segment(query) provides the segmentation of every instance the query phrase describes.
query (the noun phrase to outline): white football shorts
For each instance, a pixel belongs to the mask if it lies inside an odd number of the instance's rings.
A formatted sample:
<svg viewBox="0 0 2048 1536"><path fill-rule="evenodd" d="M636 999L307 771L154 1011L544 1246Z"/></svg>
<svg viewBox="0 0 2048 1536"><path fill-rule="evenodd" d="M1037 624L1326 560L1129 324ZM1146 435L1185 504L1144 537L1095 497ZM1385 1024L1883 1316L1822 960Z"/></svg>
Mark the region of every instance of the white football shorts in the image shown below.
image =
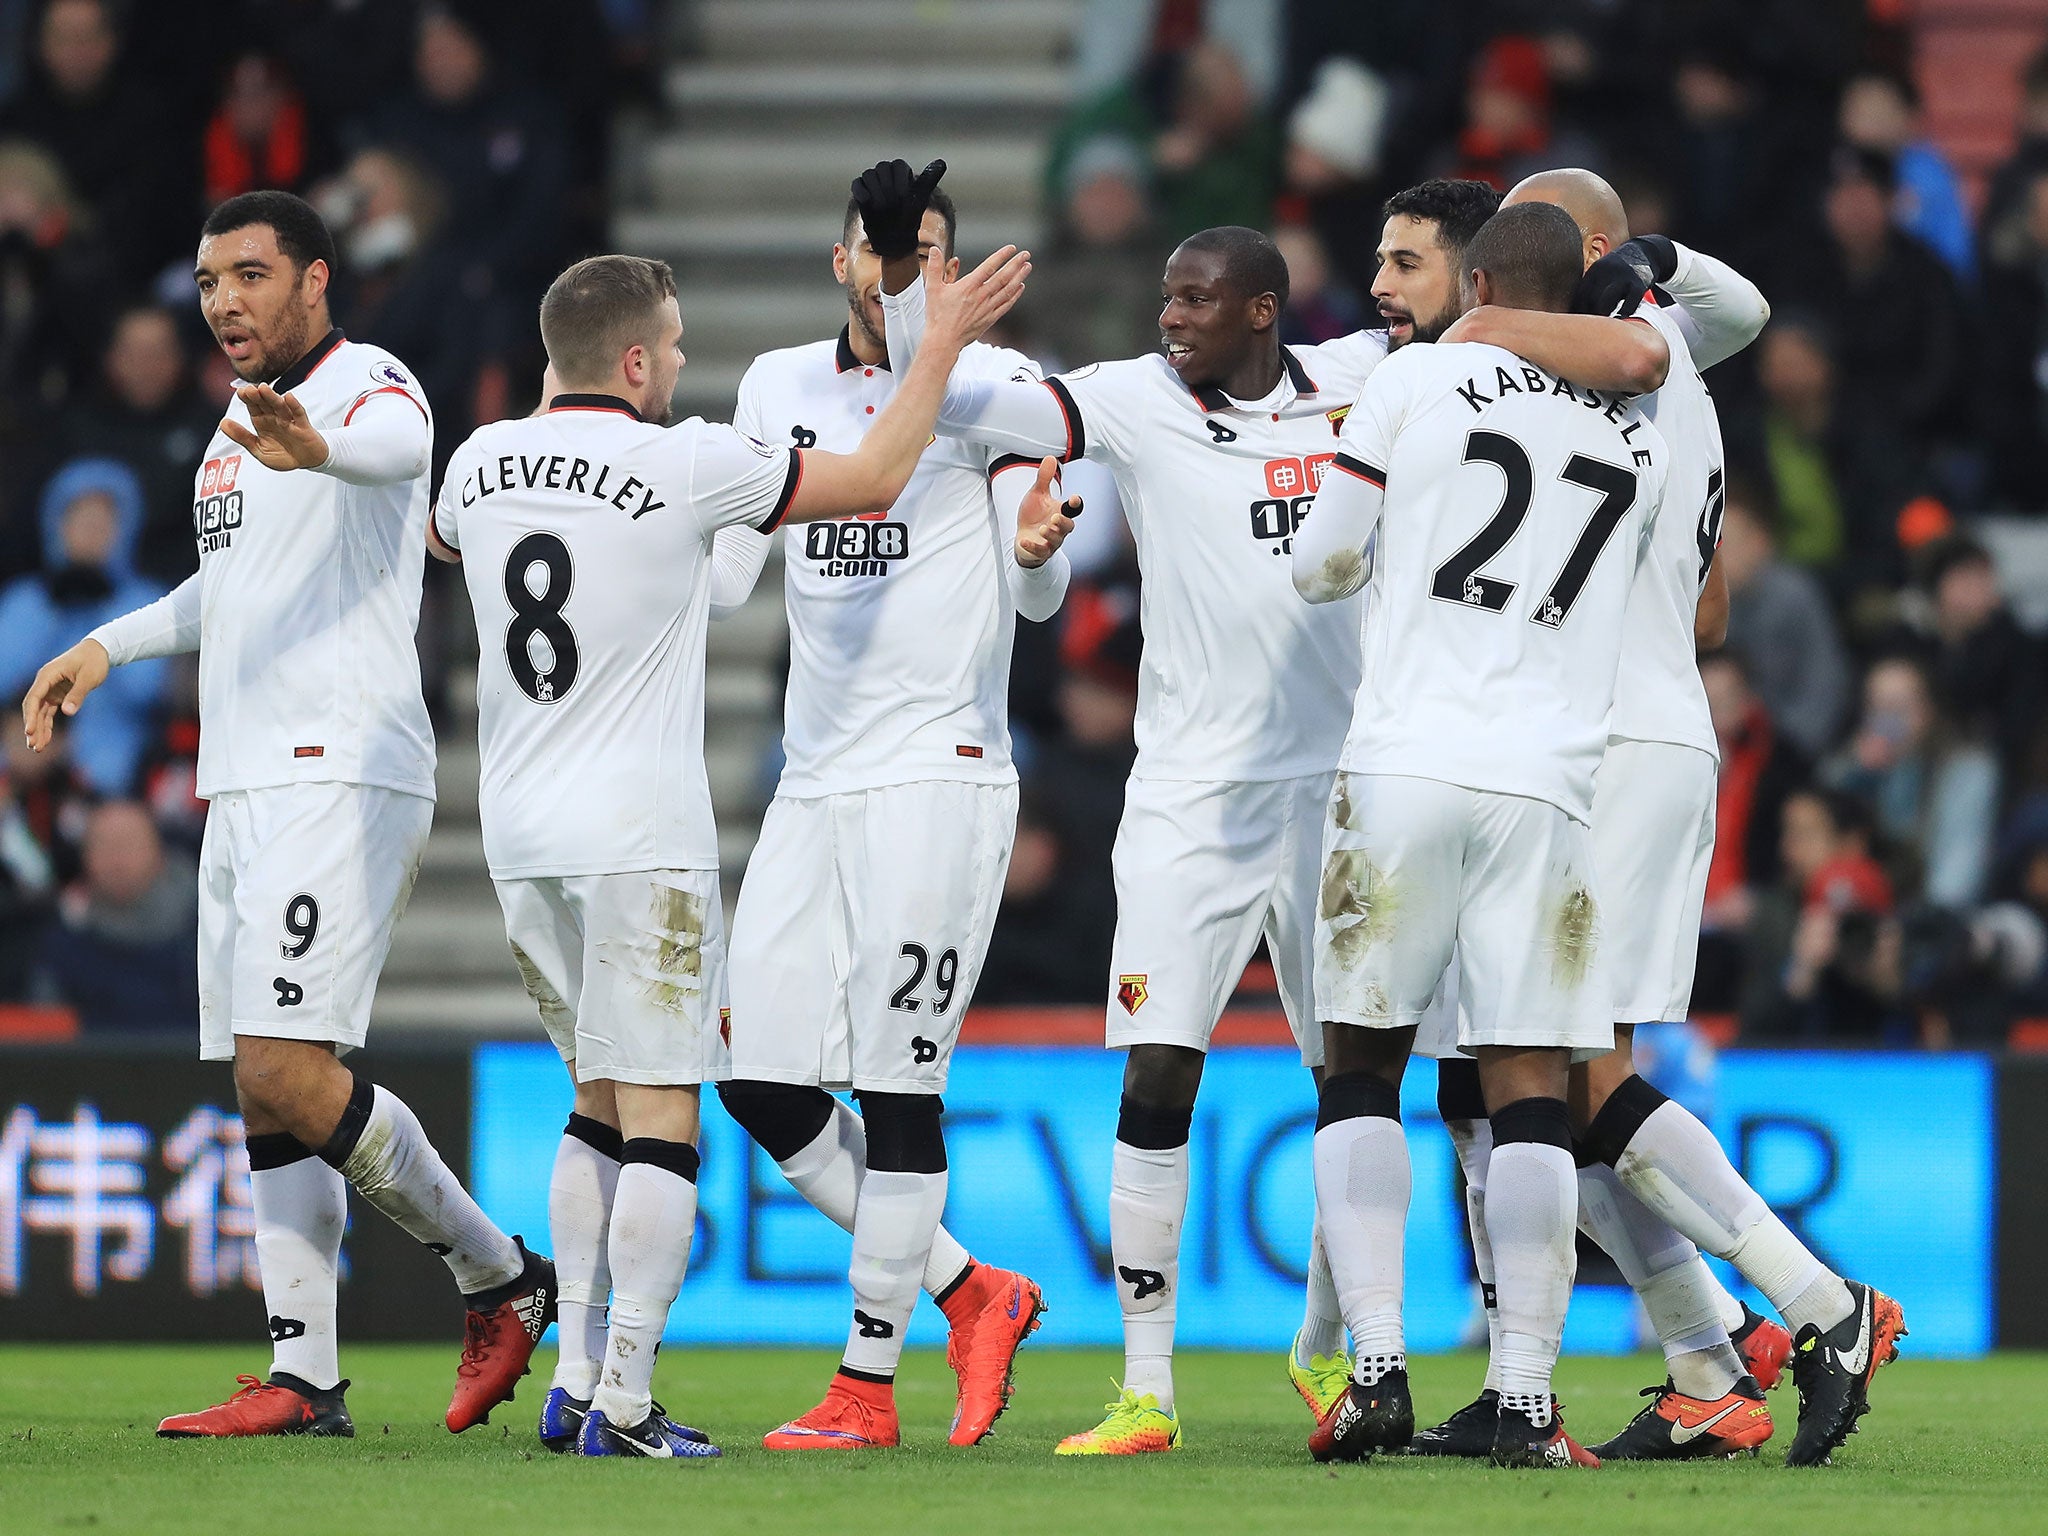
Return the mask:
<svg viewBox="0 0 2048 1536"><path fill-rule="evenodd" d="M327 1042L346 1052L364 1044L375 990L395 928L412 892L433 815L433 802L421 796L340 782L314 782L218 794L212 800L202 840L199 883L198 964L201 1059L232 1060L235 1035Z"/></svg>
<svg viewBox="0 0 2048 1536"><path fill-rule="evenodd" d="M715 1075L721 1017L725 1002L726 947L718 874L711 870L665 870L628 873L496 880L514 960L551 1040L565 1061L573 1061L577 1079L655 1086L695 1085Z"/></svg>
<svg viewBox="0 0 2048 1536"><path fill-rule="evenodd" d="M986 953L1011 856L1018 804L1016 785L930 780L810 798L775 797L747 869L734 918L729 1076L739 1079L902 1093L941 1093L946 1084L950 1058Z"/></svg>
<svg viewBox="0 0 2048 1536"><path fill-rule="evenodd" d="M1321 774L1287 780L1242 782L1131 779L1112 857L1118 909L1109 982L1106 1045L1115 1050L1142 1044L1171 1044L1206 1051L1216 1024L1263 935L1276 973L1280 999L1305 1065L1320 1066L1323 1056L1321 1032L1313 1006L1314 915L1322 832L1332 776Z"/></svg>
<svg viewBox="0 0 2048 1536"><path fill-rule="evenodd" d="M1425 1027L1434 1000L1441 1029L1444 972L1456 960L1458 1046L1565 1047L1584 1060L1614 1048L1606 982L1597 963L1603 940L1593 878L1590 829L1548 802L1397 775L1340 774L1329 804L1317 927L1314 994L1323 1019L1380 1028Z"/></svg>
<svg viewBox="0 0 2048 1536"><path fill-rule="evenodd" d="M1712 755L1692 747L1660 742L1611 740L1595 779L1592 818L1594 860L1605 921L1613 1023L1679 1022L1688 1017L1708 873L1715 841L1717 765Z"/></svg>

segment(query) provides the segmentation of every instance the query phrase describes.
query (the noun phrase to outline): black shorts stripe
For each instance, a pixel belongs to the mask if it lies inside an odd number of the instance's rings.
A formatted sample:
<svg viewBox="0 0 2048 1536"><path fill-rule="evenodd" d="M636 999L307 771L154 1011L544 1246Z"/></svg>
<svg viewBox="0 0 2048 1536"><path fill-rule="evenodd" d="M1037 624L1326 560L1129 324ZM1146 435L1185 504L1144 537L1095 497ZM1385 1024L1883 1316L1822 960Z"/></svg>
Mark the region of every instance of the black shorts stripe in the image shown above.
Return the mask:
<svg viewBox="0 0 2048 1536"><path fill-rule="evenodd" d="M783 486L770 516L757 526L758 531L765 533L774 531L782 522L793 502L802 478L802 451L792 447L789 451L789 463Z"/></svg>
<svg viewBox="0 0 2048 1536"><path fill-rule="evenodd" d="M1335 466L1382 489L1385 487L1385 472L1347 453L1339 452L1333 461Z"/></svg>
<svg viewBox="0 0 2048 1536"><path fill-rule="evenodd" d="M1062 457L1062 462L1072 462L1086 457L1085 431L1081 413L1071 394L1058 378L1048 378L1043 381L1059 403L1064 415L1068 441L1067 451Z"/></svg>

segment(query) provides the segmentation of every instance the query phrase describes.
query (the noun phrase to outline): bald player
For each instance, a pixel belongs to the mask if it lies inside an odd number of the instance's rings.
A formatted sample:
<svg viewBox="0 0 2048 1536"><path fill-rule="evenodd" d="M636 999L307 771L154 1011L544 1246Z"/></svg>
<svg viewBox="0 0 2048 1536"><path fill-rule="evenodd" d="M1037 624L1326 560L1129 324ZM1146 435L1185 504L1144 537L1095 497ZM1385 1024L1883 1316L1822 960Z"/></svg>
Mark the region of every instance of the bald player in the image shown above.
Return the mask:
<svg viewBox="0 0 2048 1536"><path fill-rule="evenodd" d="M1801 1410L1788 1465L1824 1463L1866 1410L1868 1383L1905 1330L1897 1302L1827 1269L1737 1173L1708 1128L1636 1073L1631 1048L1635 1024L1687 1018L1714 825L1718 750L1694 656L1725 637L1728 594L1715 561L1725 491L1720 426L1700 372L1747 346L1769 315L1756 287L1714 259L1654 235L1632 240L1623 203L1601 177L1573 168L1533 175L1510 192L1503 206L1542 201L1563 208L1580 227L1587 273L1579 297L1606 312L1616 303L1666 339L1673 361L1664 385L1639 403L1670 443L1669 507L1698 509L1694 519L1660 518L1650 563L1632 592L1606 750L1595 788L1592 831L1617 1045L1613 1053L1573 1067L1570 1099L1575 1133L1590 1161L1581 1171L1581 1222L1641 1296L1665 1349L1671 1377L1650 1406L1616 1438L1593 1449L1604 1459L1675 1459L1753 1449L1772 1433L1761 1386L1775 1385L1786 1353L1786 1333L1726 1296L1698 1256L1701 1247L1732 1263L1774 1304L1789 1326ZM1487 307L1468 312L1444 338L1501 344L1542 366L1559 366L1574 335L1600 324L1594 316L1553 317ZM1484 1121L1454 1131L1462 1148L1483 1133Z"/></svg>

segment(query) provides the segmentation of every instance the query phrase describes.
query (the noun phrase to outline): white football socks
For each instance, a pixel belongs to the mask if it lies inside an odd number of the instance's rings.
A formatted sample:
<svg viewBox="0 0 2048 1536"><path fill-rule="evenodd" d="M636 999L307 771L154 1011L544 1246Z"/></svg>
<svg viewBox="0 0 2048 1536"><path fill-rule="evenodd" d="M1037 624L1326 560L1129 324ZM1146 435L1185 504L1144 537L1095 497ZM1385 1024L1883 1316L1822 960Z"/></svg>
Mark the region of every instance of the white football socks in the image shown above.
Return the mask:
<svg viewBox="0 0 2048 1536"><path fill-rule="evenodd" d="M1172 1348L1176 1317L1180 1242L1189 1189L1189 1149L1186 1143L1170 1149L1140 1148L1119 1140L1114 1144L1110 1201L1110 1235L1116 1284L1123 1315L1126 1357L1123 1387L1141 1396L1152 1394L1164 1412L1173 1412Z"/></svg>
<svg viewBox="0 0 2048 1536"><path fill-rule="evenodd" d="M354 1145L338 1165L341 1172L369 1202L417 1240L439 1252L465 1296L500 1286L520 1276L525 1263L516 1245L481 1210L435 1150L411 1109L390 1090L376 1085ZM357 1106L364 1080L358 1079L358 1095L350 1101L352 1111Z"/></svg>
<svg viewBox="0 0 2048 1536"><path fill-rule="evenodd" d="M933 1239L946 1202L947 1172L918 1172L869 1169L862 1180L853 1225L853 1248L849 1273L853 1294L853 1314L843 1363L848 1369L870 1376L893 1378L900 1358L906 1329L919 1293Z"/></svg>
<svg viewBox="0 0 2048 1536"><path fill-rule="evenodd" d="M1402 1123L1377 1114L1341 1119L1316 1131L1312 1145L1317 1212L1345 1322L1353 1338L1356 1379L1366 1386L1406 1362L1402 1314L1404 1237L1413 1177Z"/></svg>
<svg viewBox="0 0 2048 1536"><path fill-rule="evenodd" d="M332 1389L339 1381L336 1311L339 1254L347 1218L346 1182L340 1173L301 1147L293 1162L251 1169L256 1249L273 1350L272 1373L286 1372L319 1389ZM268 1141L300 1146L287 1135L250 1138L252 1144Z"/></svg>
<svg viewBox="0 0 2048 1536"><path fill-rule="evenodd" d="M1487 1119L1449 1119L1444 1122L1454 1144L1465 1179L1468 1228L1488 1333L1488 1366L1482 1390L1499 1391L1498 1366L1500 1339L1500 1314L1497 1302L1495 1264L1485 1218L1487 1171L1493 1148L1491 1123Z"/></svg>
<svg viewBox="0 0 2048 1536"><path fill-rule="evenodd" d="M1304 1318L1294 1343L1295 1364L1305 1368L1318 1356L1333 1359L1344 1349L1345 1328L1320 1223L1318 1219L1312 1226L1312 1239L1305 1291Z"/></svg>
<svg viewBox="0 0 2048 1536"><path fill-rule="evenodd" d="M612 1424L628 1428L646 1419L651 1407L651 1386L657 1352L670 1310L686 1275L699 1202L696 1182L679 1171L679 1166L696 1167L694 1150L687 1145L635 1138L625 1144L625 1160L619 1171L606 1244L612 1276L612 1300L602 1371L591 1402ZM669 1164L645 1160L651 1151Z"/></svg>
<svg viewBox="0 0 2048 1536"><path fill-rule="evenodd" d="M1825 1331L1849 1316L1854 1306L1842 1279L1827 1269L1773 1212L1734 1168L1707 1126L1675 1101L1665 1101L1643 1121L1614 1165L1623 1182L1645 1205L1704 1250L1728 1261L1768 1298L1794 1332L1807 1323Z"/></svg>
<svg viewBox="0 0 2048 1536"><path fill-rule="evenodd" d="M1597 1163L1579 1170L1579 1224L1609 1255L1642 1302L1663 1347L1672 1384L1680 1393L1711 1402L1727 1395L1744 1369L1719 1318L1717 1288L1695 1246L1645 1207L1606 1165Z"/></svg>
<svg viewBox="0 0 2048 1536"><path fill-rule="evenodd" d="M1515 1141L1494 1146L1488 1171L1485 1218L1498 1278L1496 1284L1500 1317L1499 1388L1503 1408L1521 1410L1539 1428L1551 1421L1551 1383L1576 1269L1577 1179L1572 1153L1549 1143Z"/></svg>
<svg viewBox="0 0 2048 1536"><path fill-rule="evenodd" d="M572 1129L583 1120L584 1137L567 1131L560 1140L550 1182L549 1225L559 1292L557 1329L558 1363L550 1385L588 1401L595 1388L607 1341L606 1313L611 1286L607 1247L608 1230L621 1167L616 1154L623 1146L615 1130L579 1116L571 1118ZM603 1138L614 1151L602 1150L585 1136Z"/></svg>
<svg viewBox="0 0 2048 1536"><path fill-rule="evenodd" d="M849 1105L834 1097L832 1118L809 1145L778 1165L789 1182L810 1204L841 1228L852 1233L866 1167L866 1143L864 1121ZM923 1291L934 1296L960 1277L971 1261L965 1248L941 1225L934 1233L921 1284Z"/></svg>

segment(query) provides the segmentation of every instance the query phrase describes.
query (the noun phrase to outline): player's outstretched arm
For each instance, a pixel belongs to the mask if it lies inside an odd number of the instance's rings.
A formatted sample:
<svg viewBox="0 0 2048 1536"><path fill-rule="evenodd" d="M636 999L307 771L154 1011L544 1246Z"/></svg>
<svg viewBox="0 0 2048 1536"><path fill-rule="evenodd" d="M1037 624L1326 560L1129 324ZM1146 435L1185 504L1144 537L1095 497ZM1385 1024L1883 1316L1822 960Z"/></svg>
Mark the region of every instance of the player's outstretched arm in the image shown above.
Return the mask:
<svg viewBox="0 0 2048 1536"><path fill-rule="evenodd" d="M220 424L221 432L269 468L282 472L298 469L315 470L356 485L385 485L415 478L426 472L431 456L431 428L422 407L403 391L379 390L364 397L346 424L323 433L313 426L301 401L262 384L238 388L238 397L250 415L248 428L227 416Z"/></svg>
<svg viewBox="0 0 2048 1536"><path fill-rule="evenodd" d="M813 449L802 450L802 472L785 520L804 522L886 511L901 493L932 434L949 374L962 349L976 340L1018 300L1030 268L1029 255L1007 245L953 283L943 281L944 253L934 248L925 267L926 332L917 359L902 376L893 399L872 424L855 453L841 455Z"/></svg>
<svg viewBox="0 0 2048 1536"><path fill-rule="evenodd" d="M1660 281L1678 305L1681 322L1695 365L1704 370L1744 349L1753 342L1770 319L1770 306L1758 286L1722 261L1661 237L1645 236L1640 241L1655 256L1661 256L1661 246L1671 247L1671 269Z"/></svg>
<svg viewBox="0 0 2048 1536"><path fill-rule="evenodd" d="M1600 315L1551 313L1482 305L1466 312L1441 337L1442 342L1485 342L1509 350L1551 373L1589 388L1630 395L1647 393L1661 387L1669 373L1670 355L1666 340L1653 326L1635 319L1615 319Z"/></svg>
<svg viewBox="0 0 2048 1536"><path fill-rule="evenodd" d="M37 673L24 697L22 708L26 744L33 750L41 753L51 741L56 713L75 715L85 696L104 683L112 667L106 648L97 639L87 638L44 665Z"/></svg>

